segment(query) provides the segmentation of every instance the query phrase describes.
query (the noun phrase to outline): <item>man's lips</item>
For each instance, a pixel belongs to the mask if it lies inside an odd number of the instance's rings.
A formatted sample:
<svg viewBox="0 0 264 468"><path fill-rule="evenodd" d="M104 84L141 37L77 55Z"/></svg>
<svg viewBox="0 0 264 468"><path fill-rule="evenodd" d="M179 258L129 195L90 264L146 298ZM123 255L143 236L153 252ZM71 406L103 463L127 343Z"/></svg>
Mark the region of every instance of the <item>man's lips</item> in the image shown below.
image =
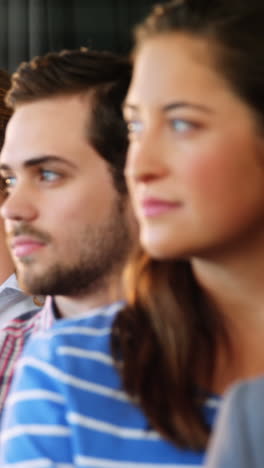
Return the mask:
<svg viewBox="0 0 264 468"><path fill-rule="evenodd" d="M11 241L10 246L13 254L17 257L22 257L27 256L31 254L45 245L45 242L36 238L27 236L17 236Z"/></svg>
<svg viewBox="0 0 264 468"><path fill-rule="evenodd" d="M141 203L141 208L144 215L144 216L148 217L152 217L157 216L166 212L177 209L183 205L178 201L173 202L154 198L145 198Z"/></svg>

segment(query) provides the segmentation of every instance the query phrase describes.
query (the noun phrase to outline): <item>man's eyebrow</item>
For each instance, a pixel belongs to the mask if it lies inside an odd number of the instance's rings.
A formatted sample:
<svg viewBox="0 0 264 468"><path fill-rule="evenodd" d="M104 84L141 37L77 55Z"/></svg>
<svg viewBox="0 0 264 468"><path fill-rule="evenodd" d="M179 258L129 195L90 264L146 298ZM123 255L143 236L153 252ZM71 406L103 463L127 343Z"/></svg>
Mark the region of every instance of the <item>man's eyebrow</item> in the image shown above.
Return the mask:
<svg viewBox="0 0 264 468"><path fill-rule="evenodd" d="M72 168L76 168L76 165L70 161L61 157L57 156L49 155L43 155L45 156L33 157L23 162L23 167L32 167L46 163L50 163L55 162L66 165ZM10 170L11 168L8 164L2 163L0 163L0 170Z"/></svg>
<svg viewBox="0 0 264 468"><path fill-rule="evenodd" d="M124 101L123 105L122 106L122 110L123 112L127 110L136 111L139 109L139 106L128 103L130 102Z"/></svg>
<svg viewBox="0 0 264 468"><path fill-rule="evenodd" d="M207 113L211 113L214 111L208 107L201 104L189 102L187 101L175 101L177 102L172 102L161 107L162 112L168 112L172 110L183 108L184 108L196 109ZM128 102L124 102L123 107L123 111L128 110L134 111L138 111L139 110L139 106L132 104Z"/></svg>
<svg viewBox="0 0 264 468"><path fill-rule="evenodd" d="M130 102L124 101L122 105L122 110L124 110L126 108L133 108L138 106L134 106L131 104L128 103Z"/></svg>
<svg viewBox="0 0 264 468"><path fill-rule="evenodd" d="M208 107L201 104L189 102L187 101L176 101L162 106L162 110L163 112L167 112L175 109L182 108L187 108L200 110L207 113L210 113L214 112Z"/></svg>

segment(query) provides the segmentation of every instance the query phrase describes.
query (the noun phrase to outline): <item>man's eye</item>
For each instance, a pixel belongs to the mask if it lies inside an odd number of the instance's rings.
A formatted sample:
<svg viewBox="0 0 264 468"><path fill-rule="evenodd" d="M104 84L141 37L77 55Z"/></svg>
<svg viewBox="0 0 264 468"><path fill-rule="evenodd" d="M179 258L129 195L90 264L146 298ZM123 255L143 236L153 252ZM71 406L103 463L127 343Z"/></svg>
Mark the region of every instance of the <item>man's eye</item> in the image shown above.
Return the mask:
<svg viewBox="0 0 264 468"><path fill-rule="evenodd" d="M128 121L127 124L128 133L132 135L133 134L140 134L142 132L143 126L142 122L141 122L137 120L130 120L132 121Z"/></svg>
<svg viewBox="0 0 264 468"><path fill-rule="evenodd" d="M5 176L7 177L2 176L2 181L3 179L5 187L8 191L8 189L14 187L16 183L16 178L13 176Z"/></svg>
<svg viewBox="0 0 264 468"><path fill-rule="evenodd" d="M192 122L186 120L178 119L173 119L170 121L173 129L174 130L177 132L182 133L192 130L195 126Z"/></svg>
<svg viewBox="0 0 264 468"><path fill-rule="evenodd" d="M41 179L42 180L50 182L56 181L58 180L60 176L57 172L50 170L45 170L41 169L40 171Z"/></svg>

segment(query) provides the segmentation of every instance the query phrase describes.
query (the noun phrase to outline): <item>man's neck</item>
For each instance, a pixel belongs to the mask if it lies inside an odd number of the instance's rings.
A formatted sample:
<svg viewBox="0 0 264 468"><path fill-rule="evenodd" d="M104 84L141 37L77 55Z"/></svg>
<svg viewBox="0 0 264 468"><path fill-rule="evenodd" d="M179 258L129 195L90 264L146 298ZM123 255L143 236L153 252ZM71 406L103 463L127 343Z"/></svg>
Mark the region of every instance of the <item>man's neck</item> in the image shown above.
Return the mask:
<svg viewBox="0 0 264 468"><path fill-rule="evenodd" d="M54 298L58 314L59 314L60 318L66 318L73 317L80 314L88 313L90 310L108 305L112 303L123 299L123 295L120 286L118 290L117 288L103 289L102 291L98 291L94 294L84 295L76 297L64 296L55 296Z"/></svg>

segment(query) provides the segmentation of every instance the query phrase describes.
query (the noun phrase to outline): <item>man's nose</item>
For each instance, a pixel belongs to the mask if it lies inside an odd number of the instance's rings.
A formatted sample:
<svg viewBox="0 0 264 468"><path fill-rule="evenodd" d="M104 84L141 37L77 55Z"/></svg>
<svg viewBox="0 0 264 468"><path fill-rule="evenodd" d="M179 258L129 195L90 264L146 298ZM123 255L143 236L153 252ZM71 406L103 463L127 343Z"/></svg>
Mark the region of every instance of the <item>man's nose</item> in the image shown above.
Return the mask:
<svg viewBox="0 0 264 468"><path fill-rule="evenodd" d="M33 196L28 189L25 184L17 184L17 186L12 189L5 200L4 200L0 209L1 216L3 217L5 221L9 220L20 221L25 221L27 222L32 221L36 218L37 214L37 209L35 205L35 201Z"/></svg>

